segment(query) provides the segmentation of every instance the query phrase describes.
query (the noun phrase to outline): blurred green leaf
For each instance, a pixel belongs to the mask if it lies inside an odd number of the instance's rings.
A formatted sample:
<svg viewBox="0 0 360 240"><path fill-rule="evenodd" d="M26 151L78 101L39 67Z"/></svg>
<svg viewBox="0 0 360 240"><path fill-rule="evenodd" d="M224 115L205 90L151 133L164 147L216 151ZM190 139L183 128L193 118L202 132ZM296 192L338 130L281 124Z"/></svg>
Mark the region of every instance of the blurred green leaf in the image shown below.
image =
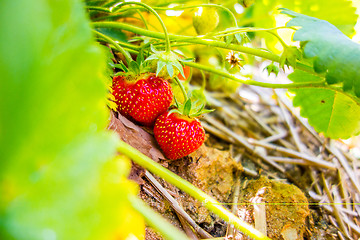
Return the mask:
<svg viewBox="0 0 360 240"><path fill-rule="evenodd" d="M125 42L129 41L128 40L124 32L118 29L104 28L96 28L96 32L97 31L117 41Z"/></svg>
<svg viewBox="0 0 360 240"><path fill-rule="evenodd" d="M341 30L345 35L350 36L354 33L354 27L357 21L356 8L352 7L352 2L348 0L315 0L317 1L309 0L296 1L284 0L275 0L271 1L265 0L257 0L253 6L253 10L254 26L264 28L269 28L276 27L275 19L278 15L278 8L285 8L290 9L299 13L329 21L332 24ZM256 33L261 37L265 38L267 47L274 52L279 52L275 48L275 44L280 43L277 39L270 35L265 33Z"/></svg>
<svg viewBox="0 0 360 240"><path fill-rule="evenodd" d="M106 60L100 49L95 45L81 1L69 0L58 1L44 0L35 2L24 0L2 2L0 8L0 27L2 31L0 45L0 71L2 80L0 82L0 150L1 154L0 169L0 239L124 239L137 231L140 239L144 229L143 220L128 207L127 195L136 193L136 187L124 178L129 172L129 162L125 159L114 159L115 149L118 139L115 135L105 131L108 120L108 111L106 107L106 97L107 91L104 76L104 72Z"/></svg>

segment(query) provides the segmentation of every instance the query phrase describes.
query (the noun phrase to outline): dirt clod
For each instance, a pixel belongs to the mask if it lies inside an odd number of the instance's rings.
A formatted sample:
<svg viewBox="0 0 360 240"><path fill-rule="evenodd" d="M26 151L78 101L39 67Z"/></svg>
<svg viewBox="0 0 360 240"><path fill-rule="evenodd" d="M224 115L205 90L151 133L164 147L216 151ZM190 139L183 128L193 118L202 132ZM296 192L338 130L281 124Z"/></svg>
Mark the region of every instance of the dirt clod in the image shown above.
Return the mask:
<svg viewBox="0 0 360 240"><path fill-rule="evenodd" d="M266 224L267 234L271 239L290 240L298 240L303 239L303 234L305 230L305 222L306 218L310 213L307 199L301 190L293 185L283 183L269 179L265 177L260 177L259 179L250 181L240 195L239 202L242 203L239 208L239 216L246 216L242 218L251 223L255 223L254 214L256 204L265 204L266 214Z"/></svg>

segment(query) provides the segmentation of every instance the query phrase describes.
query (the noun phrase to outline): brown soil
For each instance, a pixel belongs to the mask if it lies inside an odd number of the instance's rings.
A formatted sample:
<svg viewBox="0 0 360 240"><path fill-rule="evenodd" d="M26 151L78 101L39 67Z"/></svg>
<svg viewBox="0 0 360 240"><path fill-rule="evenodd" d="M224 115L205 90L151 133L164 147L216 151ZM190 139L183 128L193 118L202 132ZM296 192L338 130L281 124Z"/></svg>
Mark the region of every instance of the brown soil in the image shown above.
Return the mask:
<svg viewBox="0 0 360 240"><path fill-rule="evenodd" d="M255 204L265 205L263 211L266 211L266 224L267 234L270 238L275 239L296 240L303 239L303 234L305 230L305 222L306 218L310 213L307 199L302 191L294 185L279 182L263 177L258 178L260 179L248 181L247 185L241 192L239 202L244 205L240 206L238 210L241 214L245 216L244 220L246 220L251 223L255 223L254 214L255 208L259 211L263 210Z"/></svg>

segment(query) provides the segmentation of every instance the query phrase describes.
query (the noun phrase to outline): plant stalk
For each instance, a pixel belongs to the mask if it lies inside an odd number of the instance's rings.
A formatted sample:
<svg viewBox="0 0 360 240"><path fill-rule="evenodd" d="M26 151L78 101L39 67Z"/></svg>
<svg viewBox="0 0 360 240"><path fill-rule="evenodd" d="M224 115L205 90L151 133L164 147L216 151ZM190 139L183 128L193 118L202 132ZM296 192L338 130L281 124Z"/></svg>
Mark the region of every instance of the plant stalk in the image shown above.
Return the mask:
<svg viewBox="0 0 360 240"><path fill-rule="evenodd" d="M92 6L87 6L86 8L89 10L96 11L100 11L110 13L111 11L107 8Z"/></svg>
<svg viewBox="0 0 360 240"><path fill-rule="evenodd" d="M119 152L129 157L136 163L148 170L161 177L168 182L179 188L187 193L199 201L203 203L206 207L212 211L224 220L235 226L239 230L248 236L256 240L271 240L269 238L257 230L252 226L241 220L220 205L221 204L205 193L200 190L190 183L162 166L132 147L126 143L122 141L120 141L117 148Z"/></svg>
<svg viewBox="0 0 360 240"><path fill-rule="evenodd" d="M111 38L95 30L92 31L101 38L110 43L119 51L123 54L126 60L127 64L131 64L129 63L133 60L132 59L129 53L126 51L117 43Z"/></svg>
<svg viewBox="0 0 360 240"><path fill-rule="evenodd" d="M149 6L143 3L139 2L124 2L122 3L121 3L112 8L111 9L112 12L116 12L117 10L118 9L126 5L132 5L132 4L141 6L149 11L154 14L159 21L163 29L164 38L161 39L165 39L165 49L166 53L170 53L171 49L170 41L168 32L164 23L161 18L155 10Z"/></svg>
<svg viewBox="0 0 360 240"><path fill-rule="evenodd" d="M321 81L311 82L291 83L287 84L283 84L269 83L256 81L244 78L242 79L231 74L215 69L212 67L207 66L200 64L192 62L183 62L183 64L192 67L212 73L228 78L234 81L249 85L259 86L261 87L277 89L277 88L292 89L308 87L324 86L325 84L325 80Z"/></svg>
<svg viewBox="0 0 360 240"><path fill-rule="evenodd" d="M276 62L280 62L280 56L274 54L267 51L252 48L234 44L227 44L221 41L210 39L203 39L198 37L190 36L183 36L179 35L169 34L168 36L171 40L196 44L211 46L226 49L232 50L256 56ZM114 28L132 32L141 35L154 38L160 39L164 39L165 37L164 33L155 32L134 26L125 23L115 22L96 22L92 23L93 27L101 27ZM319 75L313 71L312 66L306 65L300 62L297 62L296 67L297 69L305 71L315 75Z"/></svg>
<svg viewBox="0 0 360 240"><path fill-rule="evenodd" d="M189 99L188 98L185 88L177 76L176 75L175 80L176 82L180 88L182 92L184 99L184 103L187 103L185 102Z"/></svg>
<svg viewBox="0 0 360 240"><path fill-rule="evenodd" d="M147 223L148 224L152 227L160 232L162 236L163 236L167 239L172 240L190 240L183 232L179 230L167 221L159 214L152 209L143 202L142 200L135 196L129 195L129 201L133 208L142 215Z"/></svg>

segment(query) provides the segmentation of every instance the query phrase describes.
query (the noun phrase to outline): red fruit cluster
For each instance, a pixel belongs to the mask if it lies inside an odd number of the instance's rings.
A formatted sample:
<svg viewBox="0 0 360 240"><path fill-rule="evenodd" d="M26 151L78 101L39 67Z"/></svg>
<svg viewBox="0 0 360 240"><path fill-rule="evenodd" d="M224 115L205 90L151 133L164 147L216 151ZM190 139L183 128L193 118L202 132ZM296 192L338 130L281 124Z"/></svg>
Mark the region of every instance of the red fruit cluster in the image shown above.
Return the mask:
<svg viewBox="0 0 360 240"><path fill-rule="evenodd" d="M129 117L142 124L148 126L152 126L159 115L167 110L171 104L173 96L171 87L169 83L161 78L152 75L147 77L135 80L129 81L123 76L117 76L113 78L113 94L120 113L125 116Z"/></svg>
<svg viewBox="0 0 360 240"><path fill-rule="evenodd" d="M200 123L196 118L192 118L176 113L169 113L168 110L171 104L173 96L172 90L170 84L161 78L149 74L147 77L138 78L134 80L128 80L123 76L117 76L113 78L113 82L112 89L118 109L121 114L147 126L154 126L154 133L155 137L166 157L172 160L181 158L191 153L200 147L204 141L205 137L205 132Z"/></svg>
<svg viewBox="0 0 360 240"><path fill-rule="evenodd" d="M199 121L195 118L190 118L186 116L183 116L177 113L173 113L165 112L158 117L155 124L154 129L154 134L157 141L163 151L168 158L173 160L181 158L193 152L201 146L205 139L205 132Z"/></svg>

